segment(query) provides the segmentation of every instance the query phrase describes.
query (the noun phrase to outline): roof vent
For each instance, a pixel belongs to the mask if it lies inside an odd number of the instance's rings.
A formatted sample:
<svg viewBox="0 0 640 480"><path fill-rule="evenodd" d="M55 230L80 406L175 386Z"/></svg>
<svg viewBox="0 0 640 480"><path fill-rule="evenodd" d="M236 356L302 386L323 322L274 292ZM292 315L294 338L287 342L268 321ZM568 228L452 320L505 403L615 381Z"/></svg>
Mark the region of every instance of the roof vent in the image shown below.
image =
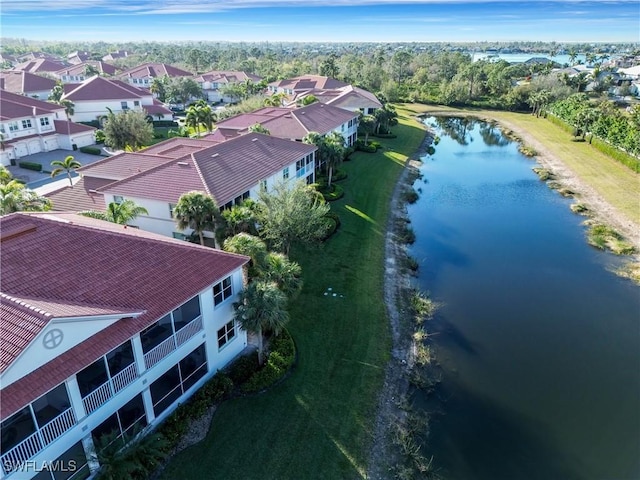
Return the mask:
<svg viewBox="0 0 640 480"><path fill-rule="evenodd" d="M98 193L97 190L93 189L89 189L89 191L88 189L89 193Z"/></svg>
<svg viewBox="0 0 640 480"><path fill-rule="evenodd" d="M4 229L0 237L0 241L4 242L5 241L22 235L36 231L36 224L26 224L20 225L15 228L11 229Z"/></svg>
<svg viewBox="0 0 640 480"><path fill-rule="evenodd" d="M178 160L177 165L188 166L189 164L188 162L180 161L179 162Z"/></svg>
<svg viewBox="0 0 640 480"><path fill-rule="evenodd" d="M250 141L254 142L258 140L257 136L256 138L254 138Z"/></svg>
<svg viewBox="0 0 640 480"><path fill-rule="evenodd" d="M219 153L214 153L214 154L210 156L213 158L218 157L219 155Z"/></svg>

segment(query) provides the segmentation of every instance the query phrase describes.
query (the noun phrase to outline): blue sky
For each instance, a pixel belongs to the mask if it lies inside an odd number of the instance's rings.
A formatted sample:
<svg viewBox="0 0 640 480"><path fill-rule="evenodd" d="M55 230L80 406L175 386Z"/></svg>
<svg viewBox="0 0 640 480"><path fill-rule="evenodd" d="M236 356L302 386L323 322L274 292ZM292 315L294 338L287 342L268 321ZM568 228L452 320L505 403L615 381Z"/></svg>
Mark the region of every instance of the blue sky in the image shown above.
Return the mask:
<svg viewBox="0 0 640 480"><path fill-rule="evenodd" d="M366 42L501 41L616 42L640 42L640 2L636 0L609 0L591 1L571 0L531 1L437 0L200 0L0 0L1 16L1 36L41 40L72 40L118 42L129 41L271 41Z"/></svg>

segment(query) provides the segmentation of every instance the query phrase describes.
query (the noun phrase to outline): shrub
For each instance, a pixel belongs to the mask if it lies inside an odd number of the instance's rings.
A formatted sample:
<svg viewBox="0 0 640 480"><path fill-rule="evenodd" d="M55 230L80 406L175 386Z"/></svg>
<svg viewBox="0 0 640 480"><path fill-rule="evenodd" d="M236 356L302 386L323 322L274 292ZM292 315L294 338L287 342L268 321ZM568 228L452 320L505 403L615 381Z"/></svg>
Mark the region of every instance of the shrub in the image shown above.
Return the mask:
<svg viewBox="0 0 640 480"><path fill-rule="evenodd" d="M295 346L289 332L285 329L279 336L272 339L270 348L270 352L263 367L258 371L245 383L240 387L243 392L248 393L261 391L275 384L280 381L293 365L295 361Z"/></svg>
<svg viewBox="0 0 640 480"><path fill-rule="evenodd" d="M257 352L255 352L248 355L243 355L233 362L227 369L227 373L232 382L237 385L245 382L258 370L259 366Z"/></svg>
<svg viewBox="0 0 640 480"><path fill-rule="evenodd" d="M174 121L163 120L161 121L153 121L153 126L156 127L178 127L179 125L178 123Z"/></svg>
<svg viewBox="0 0 640 480"><path fill-rule="evenodd" d="M407 203L412 204L416 203L419 198L419 194L412 188L408 188L410 189L405 190L403 194L403 200Z"/></svg>
<svg viewBox="0 0 640 480"><path fill-rule="evenodd" d="M319 189L323 196L326 201L334 201L339 199L344 196L344 190L342 186L332 183L331 188L325 188Z"/></svg>
<svg viewBox="0 0 640 480"><path fill-rule="evenodd" d="M326 224L326 229L324 235L323 235L321 240L324 241L331 237L336 231L337 229L337 224L335 220L335 219L328 217L325 216Z"/></svg>
<svg viewBox="0 0 640 480"><path fill-rule="evenodd" d="M101 154L101 150L99 148L86 146L84 147L82 147L79 149L81 152L93 155L99 155Z"/></svg>
<svg viewBox="0 0 640 480"><path fill-rule="evenodd" d="M29 170L38 171L38 172L42 171L42 165L38 163L32 162L28 162L24 161L26 162L20 162L18 163L19 167L24 168Z"/></svg>
<svg viewBox="0 0 640 480"><path fill-rule="evenodd" d="M412 244L415 242L416 238L415 232L413 230L410 226L404 225L399 231L398 235L400 242L408 244Z"/></svg>
<svg viewBox="0 0 640 480"><path fill-rule="evenodd" d="M371 142L367 145L365 145L363 140L362 139L358 139L355 144L355 148L357 151L361 151L369 153L375 153L377 149L376 145L374 144L380 145L376 143L378 142Z"/></svg>
<svg viewBox="0 0 640 480"><path fill-rule="evenodd" d="M81 124L99 129L101 126L99 121L97 120L91 120L93 121L81 122L75 122Z"/></svg>
<svg viewBox="0 0 640 480"><path fill-rule="evenodd" d="M346 179L348 175L345 170L341 169L336 169L333 173L332 178L332 182L338 182L343 180Z"/></svg>
<svg viewBox="0 0 640 480"><path fill-rule="evenodd" d="M105 135L103 130L99 129L95 131L95 137L96 143L100 144L104 143L105 139Z"/></svg>
<svg viewBox="0 0 640 480"><path fill-rule="evenodd" d="M539 167L535 167L531 169L533 170L533 172L537 174L542 181L546 181L552 178L553 178L553 174L547 169Z"/></svg>

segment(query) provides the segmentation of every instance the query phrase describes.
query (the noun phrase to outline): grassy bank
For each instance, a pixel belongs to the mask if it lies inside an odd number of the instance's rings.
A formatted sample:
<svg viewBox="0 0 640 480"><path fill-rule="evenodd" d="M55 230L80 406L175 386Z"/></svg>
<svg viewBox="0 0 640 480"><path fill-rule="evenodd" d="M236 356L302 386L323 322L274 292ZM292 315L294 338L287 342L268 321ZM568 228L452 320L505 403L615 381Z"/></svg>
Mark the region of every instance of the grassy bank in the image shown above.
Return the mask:
<svg viewBox="0 0 640 480"><path fill-rule="evenodd" d="M384 236L392 191L408 156L415 152L425 133L419 124L401 113L400 123L395 129L398 138L380 140L385 148L374 154L357 152L343 167L349 177L341 183L345 191L344 197L332 204L332 210L339 214L342 224L337 233L322 247L307 251L294 251L292 257L302 265L305 285L302 293L290 308L292 321L288 327L297 344L299 361L292 374L286 381L265 394L233 400L222 404L215 415L210 432L203 442L186 450L172 460L162 478L285 479L364 478L368 448L375 416L377 396L384 378L384 368L389 356L390 338L383 297Z"/></svg>
<svg viewBox="0 0 640 480"><path fill-rule="evenodd" d="M637 225L640 225L640 175L632 171L627 167L615 161L586 142L572 142L573 137L558 126L547 120L527 114L499 111L467 110L411 104L405 107L416 113L432 112L437 113L445 113L450 112L471 114L476 116L493 118L499 121L507 122L527 131L547 148L551 154L557 157L585 183L589 185L604 199Z"/></svg>

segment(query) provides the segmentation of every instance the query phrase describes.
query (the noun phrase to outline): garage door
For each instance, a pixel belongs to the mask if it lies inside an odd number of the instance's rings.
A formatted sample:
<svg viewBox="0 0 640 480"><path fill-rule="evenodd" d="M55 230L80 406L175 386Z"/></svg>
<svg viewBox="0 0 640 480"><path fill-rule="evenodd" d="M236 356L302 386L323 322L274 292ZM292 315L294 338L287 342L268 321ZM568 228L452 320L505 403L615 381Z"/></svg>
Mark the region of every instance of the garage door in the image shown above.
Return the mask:
<svg viewBox="0 0 640 480"><path fill-rule="evenodd" d="M15 145L17 158L23 157L28 155L28 150L26 145L22 143Z"/></svg>
<svg viewBox="0 0 640 480"><path fill-rule="evenodd" d="M48 151L59 149L58 138L56 137L50 137L45 140L45 150Z"/></svg>
<svg viewBox="0 0 640 480"><path fill-rule="evenodd" d="M28 148L29 154L33 154L42 152L41 146L39 141L29 142Z"/></svg>

